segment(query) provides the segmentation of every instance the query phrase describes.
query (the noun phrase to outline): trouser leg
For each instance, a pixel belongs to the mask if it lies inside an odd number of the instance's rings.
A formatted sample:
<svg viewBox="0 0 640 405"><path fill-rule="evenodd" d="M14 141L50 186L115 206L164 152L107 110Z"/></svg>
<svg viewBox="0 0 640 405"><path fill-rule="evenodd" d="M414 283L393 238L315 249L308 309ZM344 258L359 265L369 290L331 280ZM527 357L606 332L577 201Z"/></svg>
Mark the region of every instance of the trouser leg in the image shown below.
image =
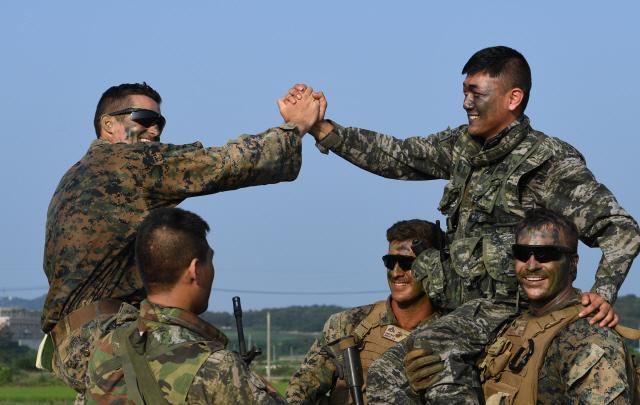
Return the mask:
<svg viewBox="0 0 640 405"><path fill-rule="evenodd" d="M369 372L367 393L370 403L400 403L399 399L414 401L414 395L411 391L404 370L403 360L407 352L414 348L430 348L444 359L445 368L441 373L442 379L423 394L423 401L429 404L483 404L482 392L475 363L485 347L494 337L503 324L516 315L516 306L510 303L499 303L486 299L478 299L467 302L450 313L416 329L404 342L395 346L372 365Z"/></svg>

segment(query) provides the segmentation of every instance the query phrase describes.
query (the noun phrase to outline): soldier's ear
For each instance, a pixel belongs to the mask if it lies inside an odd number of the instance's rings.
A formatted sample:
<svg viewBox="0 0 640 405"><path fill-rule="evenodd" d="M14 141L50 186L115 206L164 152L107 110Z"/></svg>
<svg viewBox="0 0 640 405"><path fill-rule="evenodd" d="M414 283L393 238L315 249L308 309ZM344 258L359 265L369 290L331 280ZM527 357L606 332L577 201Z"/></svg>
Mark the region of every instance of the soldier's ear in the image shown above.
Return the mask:
<svg viewBox="0 0 640 405"><path fill-rule="evenodd" d="M197 267L199 263L199 261L197 258L193 258L190 263L186 270L185 275L187 277L187 281L190 283L196 283L197 281Z"/></svg>
<svg viewBox="0 0 640 405"><path fill-rule="evenodd" d="M512 88L509 93L508 106L509 111L514 111L520 107L523 101L524 97L524 92L521 88L515 87L517 88Z"/></svg>
<svg viewBox="0 0 640 405"><path fill-rule="evenodd" d="M109 134L113 134L114 123L113 121L115 118L111 116L107 115L103 115L100 119L101 128L101 132L105 132Z"/></svg>

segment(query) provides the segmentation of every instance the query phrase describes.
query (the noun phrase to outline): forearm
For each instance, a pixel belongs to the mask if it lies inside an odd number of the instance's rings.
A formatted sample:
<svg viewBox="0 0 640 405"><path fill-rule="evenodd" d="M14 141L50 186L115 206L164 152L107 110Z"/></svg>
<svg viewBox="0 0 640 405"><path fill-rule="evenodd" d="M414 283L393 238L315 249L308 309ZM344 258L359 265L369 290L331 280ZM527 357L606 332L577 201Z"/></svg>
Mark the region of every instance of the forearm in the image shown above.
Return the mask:
<svg viewBox="0 0 640 405"><path fill-rule="evenodd" d="M575 156L565 156L553 160L543 174L546 178L542 185L540 193L543 197L543 205L570 218L577 226L580 238L587 246L601 248L603 254L596 275L596 280L592 289L613 304L616 299L618 291L634 259L640 250L640 230L637 223L621 206L609 190L595 179L593 175L586 167L583 160Z"/></svg>
<svg viewBox="0 0 640 405"><path fill-rule="evenodd" d="M176 151L168 149L157 164L149 169L151 173L148 177L148 188L167 197L184 198L194 195L209 194L246 187L295 180L301 167L301 140L295 127L286 124L279 127L271 128L257 135L245 135L230 141L222 147L203 148L197 145Z"/></svg>
<svg viewBox="0 0 640 405"><path fill-rule="evenodd" d="M330 126L314 127L312 133L317 140L319 149L325 153L330 150L355 165L363 169L386 178L409 180L426 180L449 177L451 162L450 149L451 145L445 132L427 137L415 137L402 140L391 136L364 129L351 127L346 128L329 121Z"/></svg>
<svg viewBox="0 0 640 405"><path fill-rule="evenodd" d="M289 404L313 404L319 398L323 396L331 390L334 379L335 369L328 358L320 353L320 348L317 341L316 341L305 358L299 370L295 372L290 381L286 393L286 399Z"/></svg>

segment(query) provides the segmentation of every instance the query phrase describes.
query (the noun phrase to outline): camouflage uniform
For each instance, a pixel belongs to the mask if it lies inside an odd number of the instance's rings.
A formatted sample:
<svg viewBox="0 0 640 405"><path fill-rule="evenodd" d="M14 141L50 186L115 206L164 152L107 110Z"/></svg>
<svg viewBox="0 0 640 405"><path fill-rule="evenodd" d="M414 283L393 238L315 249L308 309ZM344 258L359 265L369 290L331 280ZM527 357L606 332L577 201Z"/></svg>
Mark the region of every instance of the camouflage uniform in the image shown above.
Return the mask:
<svg viewBox="0 0 640 405"><path fill-rule="evenodd" d="M280 398L269 394L263 381L249 369L237 353L225 349L228 341L223 333L194 314L184 310L157 305L145 300L141 303L139 319L130 318L136 325L145 340L145 352L148 363L165 399L170 403L209 404L269 404L286 403ZM103 404L132 403L131 393L126 382L117 341L112 332L97 341L88 366L89 384L88 388L89 402Z"/></svg>
<svg viewBox="0 0 640 405"><path fill-rule="evenodd" d="M424 272L424 283L434 304L457 310L425 327L413 330L415 347L430 346L445 357L444 379L425 393L424 399L431 403L477 403L480 386L477 372L473 372L473 361L505 321L516 313L520 294L514 274L514 264L510 246L515 242L514 227L528 208L545 207L568 217L576 224L582 241L590 247L600 246L603 254L592 290L612 303L640 247L640 231L636 222L619 204L607 188L596 181L579 152L565 142L532 129L526 116L522 116L485 145L468 134L466 125L445 130L427 137L414 137L403 140L362 129L337 126L317 145L324 151L330 150L361 168L385 177L408 180L448 179L439 208L447 218L447 253L442 261L439 253L431 250L421 253L413 268L425 267L436 271ZM398 353L396 359L380 357L370 368L368 393L376 393L377 398L369 397L370 403L389 403L396 397L390 377L403 368L396 360L404 356Z"/></svg>
<svg viewBox="0 0 640 405"><path fill-rule="evenodd" d="M112 144L102 140L95 140L83 158L64 175L53 196L48 209L44 267L50 286L43 309L42 328L47 333L72 312L100 300L115 298L129 302L138 302L145 296L134 258L134 245L137 228L150 210L161 207L173 207L189 197L295 179L301 166L301 142L295 126L286 124L255 136L243 136L220 147L204 148L201 143L178 145L158 143ZM103 317L97 322L68 328L61 338L53 334L55 346L54 367L58 375L79 392L83 392L87 357Z"/></svg>
<svg viewBox="0 0 640 405"><path fill-rule="evenodd" d="M350 397L343 377L339 376L339 370L343 361L343 356L338 346L338 341L343 338L354 334L356 328L374 309L375 304L357 307L334 314L326 321L320 338L315 341L306 356L300 368L292 377L287 388L286 399L289 404L315 404L324 400L332 404L343 404L350 403ZM382 327L386 332L392 330L388 326L393 326L394 333L393 342L406 338L407 332L397 326L398 322L390 307L390 302L388 298L385 303L386 310L380 314L379 321L376 326ZM437 318L438 314L434 314L423 321L418 325L426 324ZM360 353L373 350L367 350L367 343L366 339ZM363 372L366 378L366 368L363 366Z"/></svg>
<svg viewBox="0 0 640 405"><path fill-rule="evenodd" d="M521 378L528 380L530 372L537 373L531 378L537 378L537 404L630 404L632 400L633 369L630 357L623 340L613 329L591 326L586 318L568 317L565 325L546 339L552 338L545 355L543 347L536 343L535 348L543 358L537 361L535 357L529 358L522 371L515 373L516 377L506 381L503 373L514 373L505 367L504 362L497 361L493 363L483 362L481 367L488 384L499 391L516 395L503 385L508 381L516 382ZM552 324L547 324L543 331L537 331L543 318L526 313L517 318L499 334L498 338L490 347L491 358L497 360L504 355L508 355L506 343L510 337L527 336L528 322L537 322L530 330L535 331L534 338L543 336L545 331L553 329ZM562 317L561 312L571 313L571 307L580 304L581 293L576 289L576 295L553 310L546 317L558 318L551 323L560 324ZM513 385L519 392L515 403L534 403L534 396L526 396L529 390L535 389L535 380L530 387ZM511 354L507 359L514 358L517 346L510 348ZM492 363L496 368L490 371Z"/></svg>

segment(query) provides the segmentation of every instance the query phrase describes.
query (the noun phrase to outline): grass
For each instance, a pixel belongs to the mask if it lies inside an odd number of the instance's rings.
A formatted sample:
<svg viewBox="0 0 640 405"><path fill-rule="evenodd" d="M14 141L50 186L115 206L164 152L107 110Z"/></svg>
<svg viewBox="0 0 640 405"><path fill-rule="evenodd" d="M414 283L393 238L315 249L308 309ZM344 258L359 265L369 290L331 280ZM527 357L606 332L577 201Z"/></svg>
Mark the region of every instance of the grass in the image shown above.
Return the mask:
<svg viewBox="0 0 640 405"><path fill-rule="evenodd" d="M25 387L4 386L0 386L0 403L4 404L11 403L48 404L55 404L72 403L75 398L76 392L70 388L63 386Z"/></svg>
<svg viewBox="0 0 640 405"><path fill-rule="evenodd" d="M288 382L287 380L281 380L277 381L272 381L271 383L278 393L283 396L285 395Z"/></svg>

